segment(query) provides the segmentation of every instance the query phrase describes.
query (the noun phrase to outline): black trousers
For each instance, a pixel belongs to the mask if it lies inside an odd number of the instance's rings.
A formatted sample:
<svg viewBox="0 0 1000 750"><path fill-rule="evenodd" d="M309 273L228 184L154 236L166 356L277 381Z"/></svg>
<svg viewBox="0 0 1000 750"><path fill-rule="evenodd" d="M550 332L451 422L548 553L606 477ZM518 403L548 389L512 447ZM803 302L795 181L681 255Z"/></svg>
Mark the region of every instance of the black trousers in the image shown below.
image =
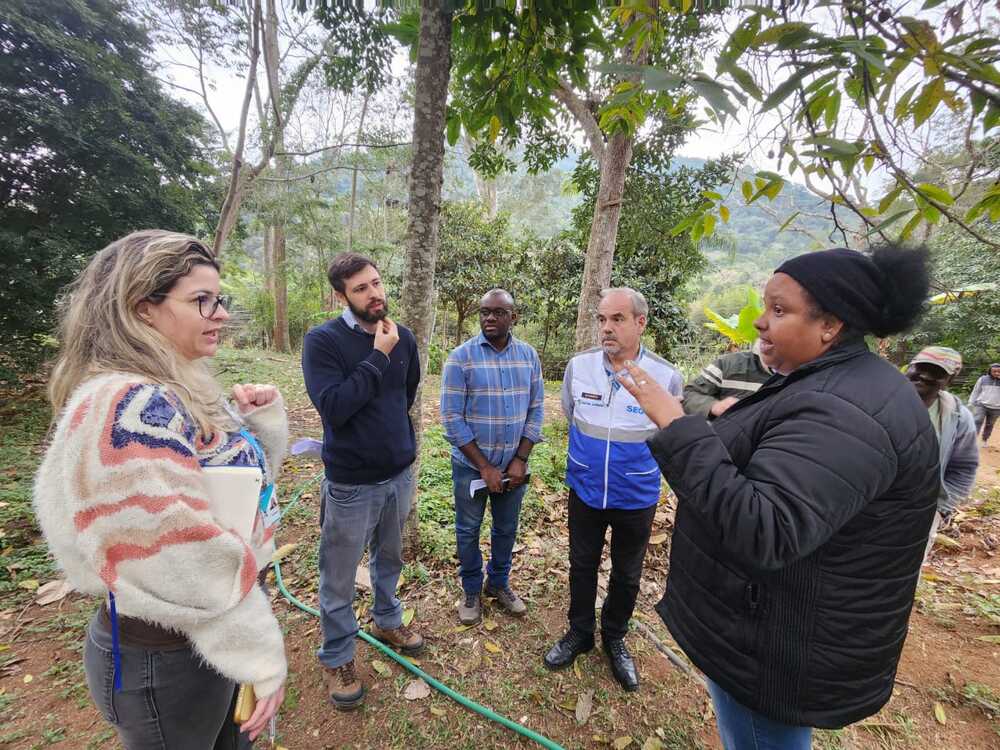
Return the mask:
<svg viewBox="0 0 1000 750"><path fill-rule="evenodd" d="M571 628L581 634L593 635L596 626L595 609L599 567L604 546L606 529L611 526L610 554L612 563L607 595L602 608L601 619L602 639L607 640L621 639L627 634L629 621L638 595L643 563L657 505L637 510L597 509L585 504L572 489L569 498L569 513L570 603L568 617Z"/></svg>

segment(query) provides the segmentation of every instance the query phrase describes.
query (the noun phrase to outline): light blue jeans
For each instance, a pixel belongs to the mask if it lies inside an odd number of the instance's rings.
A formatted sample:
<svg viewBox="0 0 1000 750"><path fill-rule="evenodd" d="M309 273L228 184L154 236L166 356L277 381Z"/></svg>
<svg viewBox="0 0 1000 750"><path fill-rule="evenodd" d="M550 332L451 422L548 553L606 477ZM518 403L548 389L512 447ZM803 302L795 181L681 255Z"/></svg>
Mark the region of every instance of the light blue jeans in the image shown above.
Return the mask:
<svg viewBox="0 0 1000 750"><path fill-rule="evenodd" d="M728 693L718 685L709 679L707 683L716 714L718 731L725 750L809 750L811 746L812 727L788 725L773 720L739 703Z"/></svg>
<svg viewBox="0 0 1000 750"><path fill-rule="evenodd" d="M382 629L393 629L401 626L403 607L395 593L402 568L402 529L410 510L413 485L412 467L408 468L389 480L378 484L356 485L324 481L321 514L321 539L319 556L321 621L324 642L317 655L323 665L334 668L353 660L358 626L353 609L356 571L366 546L369 550L369 569L374 595L373 621Z"/></svg>

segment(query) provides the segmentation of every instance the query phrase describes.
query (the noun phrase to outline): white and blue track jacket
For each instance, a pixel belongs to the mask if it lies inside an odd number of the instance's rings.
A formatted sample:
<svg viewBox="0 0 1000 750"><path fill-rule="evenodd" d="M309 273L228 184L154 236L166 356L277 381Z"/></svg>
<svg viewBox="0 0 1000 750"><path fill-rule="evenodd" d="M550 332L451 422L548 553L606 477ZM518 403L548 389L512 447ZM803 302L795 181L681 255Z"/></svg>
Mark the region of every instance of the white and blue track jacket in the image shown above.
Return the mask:
<svg viewBox="0 0 1000 750"><path fill-rule="evenodd" d="M602 349L597 347L574 356L567 365L562 388L562 406L569 422L569 439L566 482L586 504L599 509L640 509L658 503L661 471L644 442L658 431L632 395L618 382ZM675 368L656 354L641 347L637 364L665 389L679 398L682 392L682 378Z"/></svg>

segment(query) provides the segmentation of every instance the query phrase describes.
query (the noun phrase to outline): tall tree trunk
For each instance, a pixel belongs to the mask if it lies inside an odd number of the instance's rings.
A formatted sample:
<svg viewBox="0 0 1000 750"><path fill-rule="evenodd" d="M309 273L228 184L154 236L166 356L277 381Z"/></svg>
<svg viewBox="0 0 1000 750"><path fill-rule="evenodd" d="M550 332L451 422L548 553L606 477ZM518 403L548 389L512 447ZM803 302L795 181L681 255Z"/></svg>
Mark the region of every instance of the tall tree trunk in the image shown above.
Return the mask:
<svg viewBox="0 0 1000 750"><path fill-rule="evenodd" d="M409 209L404 280L400 306L405 313L405 323L416 337L422 372L426 373L430 339L433 332L434 275L438 249L438 236L443 175L445 115L451 65L452 3L439 0L421 0L420 30L415 78L413 138L413 159L409 181ZM416 490L404 532L404 548L411 559L419 545L418 500ZM419 388L411 415L417 436L418 456L422 435L421 402L422 388Z"/></svg>
<svg viewBox="0 0 1000 750"><path fill-rule="evenodd" d="M273 276L269 283L274 303L274 326L272 334L272 345L277 351L286 352L290 350L289 339L287 297L287 279L284 206L280 200L265 231L265 240L270 249L271 269ZM286 178L288 157L284 153L284 142L283 137L285 117L280 106L278 24L276 0L267 0L267 9L265 21L264 52L268 77L268 86L272 100L274 116L271 142L276 155L275 176L281 179ZM277 183L278 192L287 192L287 183Z"/></svg>
<svg viewBox="0 0 1000 750"><path fill-rule="evenodd" d="M220 256L226 240L236 223L247 177L245 171L244 156L248 115L253 93L260 50L260 31L261 11L260 0L254 0L251 10L252 19L250 30L249 65L243 101L241 107L238 135L232 159L231 172L227 192L220 210L220 214L213 242L213 251L216 256Z"/></svg>
<svg viewBox="0 0 1000 750"><path fill-rule="evenodd" d="M290 351L288 316L286 248L284 220L267 227L267 235L271 245L271 253L273 268L274 326L272 337L273 348L282 352Z"/></svg>
<svg viewBox="0 0 1000 750"><path fill-rule="evenodd" d="M456 302L456 314L457 320L455 336L455 345L456 347L460 345L464 339L464 325L467 315L467 309L464 303L460 302Z"/></svg>
<svg viewBox="0 0 1000 750"><path fill-rule="evenodd" d="M580 351L597 344L597 326L595 315L600 297L600 291L610 285L612 268L626 174L632 156L633 138L617 132L606 145L601 163L599 186L585 261L575 334L575 350Z"/></svg>
<svg viewBox="0 0 1000 750"><path fill-rule="evenodd" d="M353 251L358 172L357 158L360 151L359 145L354 149L355 163L352 170L352 176L348 231L347 252ZM367 111L371 93L367 92L364 97L357 131L356 144L360 144L362 139L364 123Z"/></svg>

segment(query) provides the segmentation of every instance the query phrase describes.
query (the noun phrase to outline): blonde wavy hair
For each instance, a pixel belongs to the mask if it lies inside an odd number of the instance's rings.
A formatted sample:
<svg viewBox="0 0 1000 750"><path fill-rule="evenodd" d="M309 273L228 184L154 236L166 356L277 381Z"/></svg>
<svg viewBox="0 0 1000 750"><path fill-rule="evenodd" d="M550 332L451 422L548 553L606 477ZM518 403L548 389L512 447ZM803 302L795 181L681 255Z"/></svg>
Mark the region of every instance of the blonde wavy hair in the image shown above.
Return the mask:
<svg viewBox="0 0 1000 750"><path fill-rule="evenodd" d="M219 270L220 264L210 250L193 236L160 230L136 231L112 243L96 254L60 303L58 336L61 348L49 382L49 397L57 416L80 383L96 375L112 372L134 373L171 387L205 435L231 427L233 420L225 409L221 388L202 361L190 361L181 356L170 341L139 317L137 307L143 300L158 305L174 285L197 265L209 265Z"/></svg>

